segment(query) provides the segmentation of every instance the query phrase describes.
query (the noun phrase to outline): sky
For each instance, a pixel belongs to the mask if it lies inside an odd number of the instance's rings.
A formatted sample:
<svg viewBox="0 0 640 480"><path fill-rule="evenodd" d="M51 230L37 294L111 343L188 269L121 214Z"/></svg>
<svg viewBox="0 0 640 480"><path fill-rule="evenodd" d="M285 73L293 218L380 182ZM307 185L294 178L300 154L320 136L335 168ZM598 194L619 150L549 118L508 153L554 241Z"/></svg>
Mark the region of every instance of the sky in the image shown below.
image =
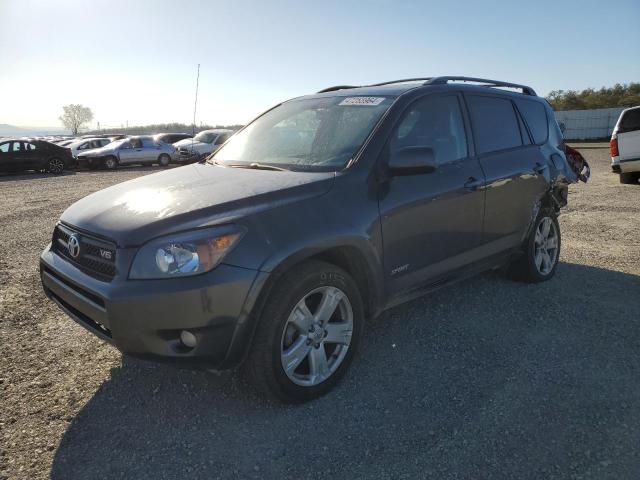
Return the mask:
<svg viewBox="0 0 640 480"><path fill-rule="evenodd" d="M58 126L63 104L79 103L91 108L95 117L89 126L95 128L97 121L104 127L175 122L192 123L197 64L201 64L196 124L241 124L283 100L310 93L332 85L349 84L359 85L415 76L460 75L498 79L531 85L541 96L557 89L579 89L640 81L640 0L473 1L331 0L320 1L248 0L204 1L0 0L0 123L24 126Z"/></svg>

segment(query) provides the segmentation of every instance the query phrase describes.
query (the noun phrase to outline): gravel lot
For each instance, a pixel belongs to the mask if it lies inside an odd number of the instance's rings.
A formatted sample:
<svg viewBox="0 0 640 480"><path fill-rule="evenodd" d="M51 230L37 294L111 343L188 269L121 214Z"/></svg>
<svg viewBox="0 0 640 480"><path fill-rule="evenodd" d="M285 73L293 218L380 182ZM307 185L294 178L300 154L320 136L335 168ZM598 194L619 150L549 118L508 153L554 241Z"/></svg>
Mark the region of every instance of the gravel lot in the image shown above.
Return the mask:
<svg viewBox="0 0 640 480"><path fill-rule="evenodd" d="M157 170L124 168L116 172L81 172L58 177L35 174L0 177L1 221L3 254L0 261L0 478L90 479L95 478L325 478L331 475L337 478L591 478L634 479L640 477L640 353L640 185L621 185L609 170L607 149L578 145L593 167L592 183L571 187L570 204L562 216L563 250L557 276L550 282L533 286L514 283L493 272L396 308L370 322L359 353L340 388L317 402L299 406L266 405L235 375L185 371L126 358L76 325L43 296L38 280L38 259L60 214L68 205L95 190Z"/></svg>

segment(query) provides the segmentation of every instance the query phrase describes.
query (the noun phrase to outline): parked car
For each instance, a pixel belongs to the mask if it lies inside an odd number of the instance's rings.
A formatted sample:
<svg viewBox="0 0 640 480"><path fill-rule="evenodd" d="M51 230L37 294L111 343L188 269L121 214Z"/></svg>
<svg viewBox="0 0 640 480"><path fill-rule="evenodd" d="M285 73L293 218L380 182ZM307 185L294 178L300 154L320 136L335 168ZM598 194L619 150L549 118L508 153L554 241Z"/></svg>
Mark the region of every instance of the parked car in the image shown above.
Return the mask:
<svg viewBox="0 0 640 480"><path fill-rule="evenodd" d="M132 180L89 195L64 211L41 258L41 278L46 294L81 325L124 352L140 357L219 369L241 365L248 378L263 392L291 403L311 399L328 392L345 372L367 327L365 321L389 307L481 271L507 266L514 277L527 282L542 282L554 277L560 253L561 233L556 215L567 202L568 184L579 178L565 158L563 139L549 104L529 87L504 82L458 77L440 77L359 87L336 87L285 102L256 118L204 162Z"/></svg>
<svg viewBox="0 0 640 480"><path fill-rule="evenodd" d="M153 136L154 140L158 142L161 142L169 144L173 144L180 141L185 139L189 139L193 137L193 135L184 133L161 133Z"/></svg>
<svg viewBox="0 0 640 480"><path fill-rule="evenodd" d="M611 163L612 169L615 173L619 173L620 182L626 184L633 183L637 183L640 178L640 106L629 108L622 111L611 136L610 145Z"/></svg>
<svg viewBox="0 0 640 480"><path fill-rule="evenodd" d="M74 139L76 138L72 139L68 139L49 143L53 143L61 147L66 147L78 141L78 139Z"/></svg>
<svg viewBox="0 0 640 480"><path fill-rule="evenodd" d="M183 163L188 163L200 160L210 154L222 145L235 131L224 129L213 129L200 132L192 139L186 139L179 141L174 144L178 152L176 160Z"/></svg>
<svg viewBox="0 0 640 480"><path fill-rule="evenodd" d="M75 165L75 161L67 149L51 143L39 140L31 139L3 139L0 143L0 171L5 172L12 172L32 170L44 170L51 173L59 174Z"/></svg>
<svg viewBox="0 0 640 480"><path fill-rule="evenodd" d="M107 145L113 141L111 138L88 138L77 141L71 143L65 146L70 150L74 159L80 153L91 150L101 148Z"/></svg>
<svg viewBox="0 0 640 480"><path fill-rule="evenodd" d="M79 166L86 166L91 169L103 167L109 169L114 169L121 165L136 164L150 165L156 163L162 166L168 166L171 160L175 158L176 152L175 148L171 145L163 143L157 142L151 137L145 136L138 136L114 141L103 147L78 154L77 159Z"/></svg>

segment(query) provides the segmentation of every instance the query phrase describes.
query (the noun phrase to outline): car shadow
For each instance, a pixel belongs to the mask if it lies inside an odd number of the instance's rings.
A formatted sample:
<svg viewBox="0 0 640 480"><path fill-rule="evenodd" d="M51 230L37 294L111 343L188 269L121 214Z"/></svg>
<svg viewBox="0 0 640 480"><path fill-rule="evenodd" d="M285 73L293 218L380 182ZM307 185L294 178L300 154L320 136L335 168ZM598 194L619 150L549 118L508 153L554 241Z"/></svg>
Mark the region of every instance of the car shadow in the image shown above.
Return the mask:
<svg viewBox="0 0 640 480"><path fill-rule="evenodd" d="M278 405L261 400L235 373L194 372L125 358L69 425L55 454L51 475L55 479L126 478L316 478L331 476L339 478L528 478L586 476L627 479L629 473L640 471L640 457L634 454L640 442L637 426L640 420L639 346L640 276L575 264L561 263L553 280L536 286L512 282L497 273L488 273L392 309L368 323L357 357L340 386L320 400L302 405Z"/></svg>

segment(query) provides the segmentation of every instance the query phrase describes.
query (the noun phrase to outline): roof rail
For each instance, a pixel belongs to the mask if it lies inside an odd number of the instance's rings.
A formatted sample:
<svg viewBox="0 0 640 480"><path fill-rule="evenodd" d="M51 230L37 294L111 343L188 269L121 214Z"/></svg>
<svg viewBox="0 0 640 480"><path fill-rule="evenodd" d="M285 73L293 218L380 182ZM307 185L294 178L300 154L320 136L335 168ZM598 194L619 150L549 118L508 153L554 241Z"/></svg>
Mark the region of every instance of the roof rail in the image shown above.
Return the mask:
<svg viewBox="0 0 640 480"><path fill-rule="evenodd" d="M427 81L431 79L431 77L420 77L418 78L412 78L389 81L367 85L356 86L348 85L332 86L319 91L316 93L324 93L338 90L347 89L367 87L372 87L390 85L398 83L403 83L419 81Z"/></svg>
<svg viewBox="0 0 640 480"><path fill-rule="evenodd" d="M537 96L536 92L531 87L524 85L494 80L470 77L456 76L442 76L429 79L423 85L431 85L446 84L451 81L469 82L480 83L490 87L503 87L521 89L523 94L533 96Z"/></svg>
<svg viewBox="0 0 640 480"><path fill-rule="evenodd" d="M369 85L367 85L368 87L389 85L399 83L405 83L419 81L424 81L426 82L432 79L432 77L419 77L417 78L412 78L396 80L383 82Z"/></svg>

